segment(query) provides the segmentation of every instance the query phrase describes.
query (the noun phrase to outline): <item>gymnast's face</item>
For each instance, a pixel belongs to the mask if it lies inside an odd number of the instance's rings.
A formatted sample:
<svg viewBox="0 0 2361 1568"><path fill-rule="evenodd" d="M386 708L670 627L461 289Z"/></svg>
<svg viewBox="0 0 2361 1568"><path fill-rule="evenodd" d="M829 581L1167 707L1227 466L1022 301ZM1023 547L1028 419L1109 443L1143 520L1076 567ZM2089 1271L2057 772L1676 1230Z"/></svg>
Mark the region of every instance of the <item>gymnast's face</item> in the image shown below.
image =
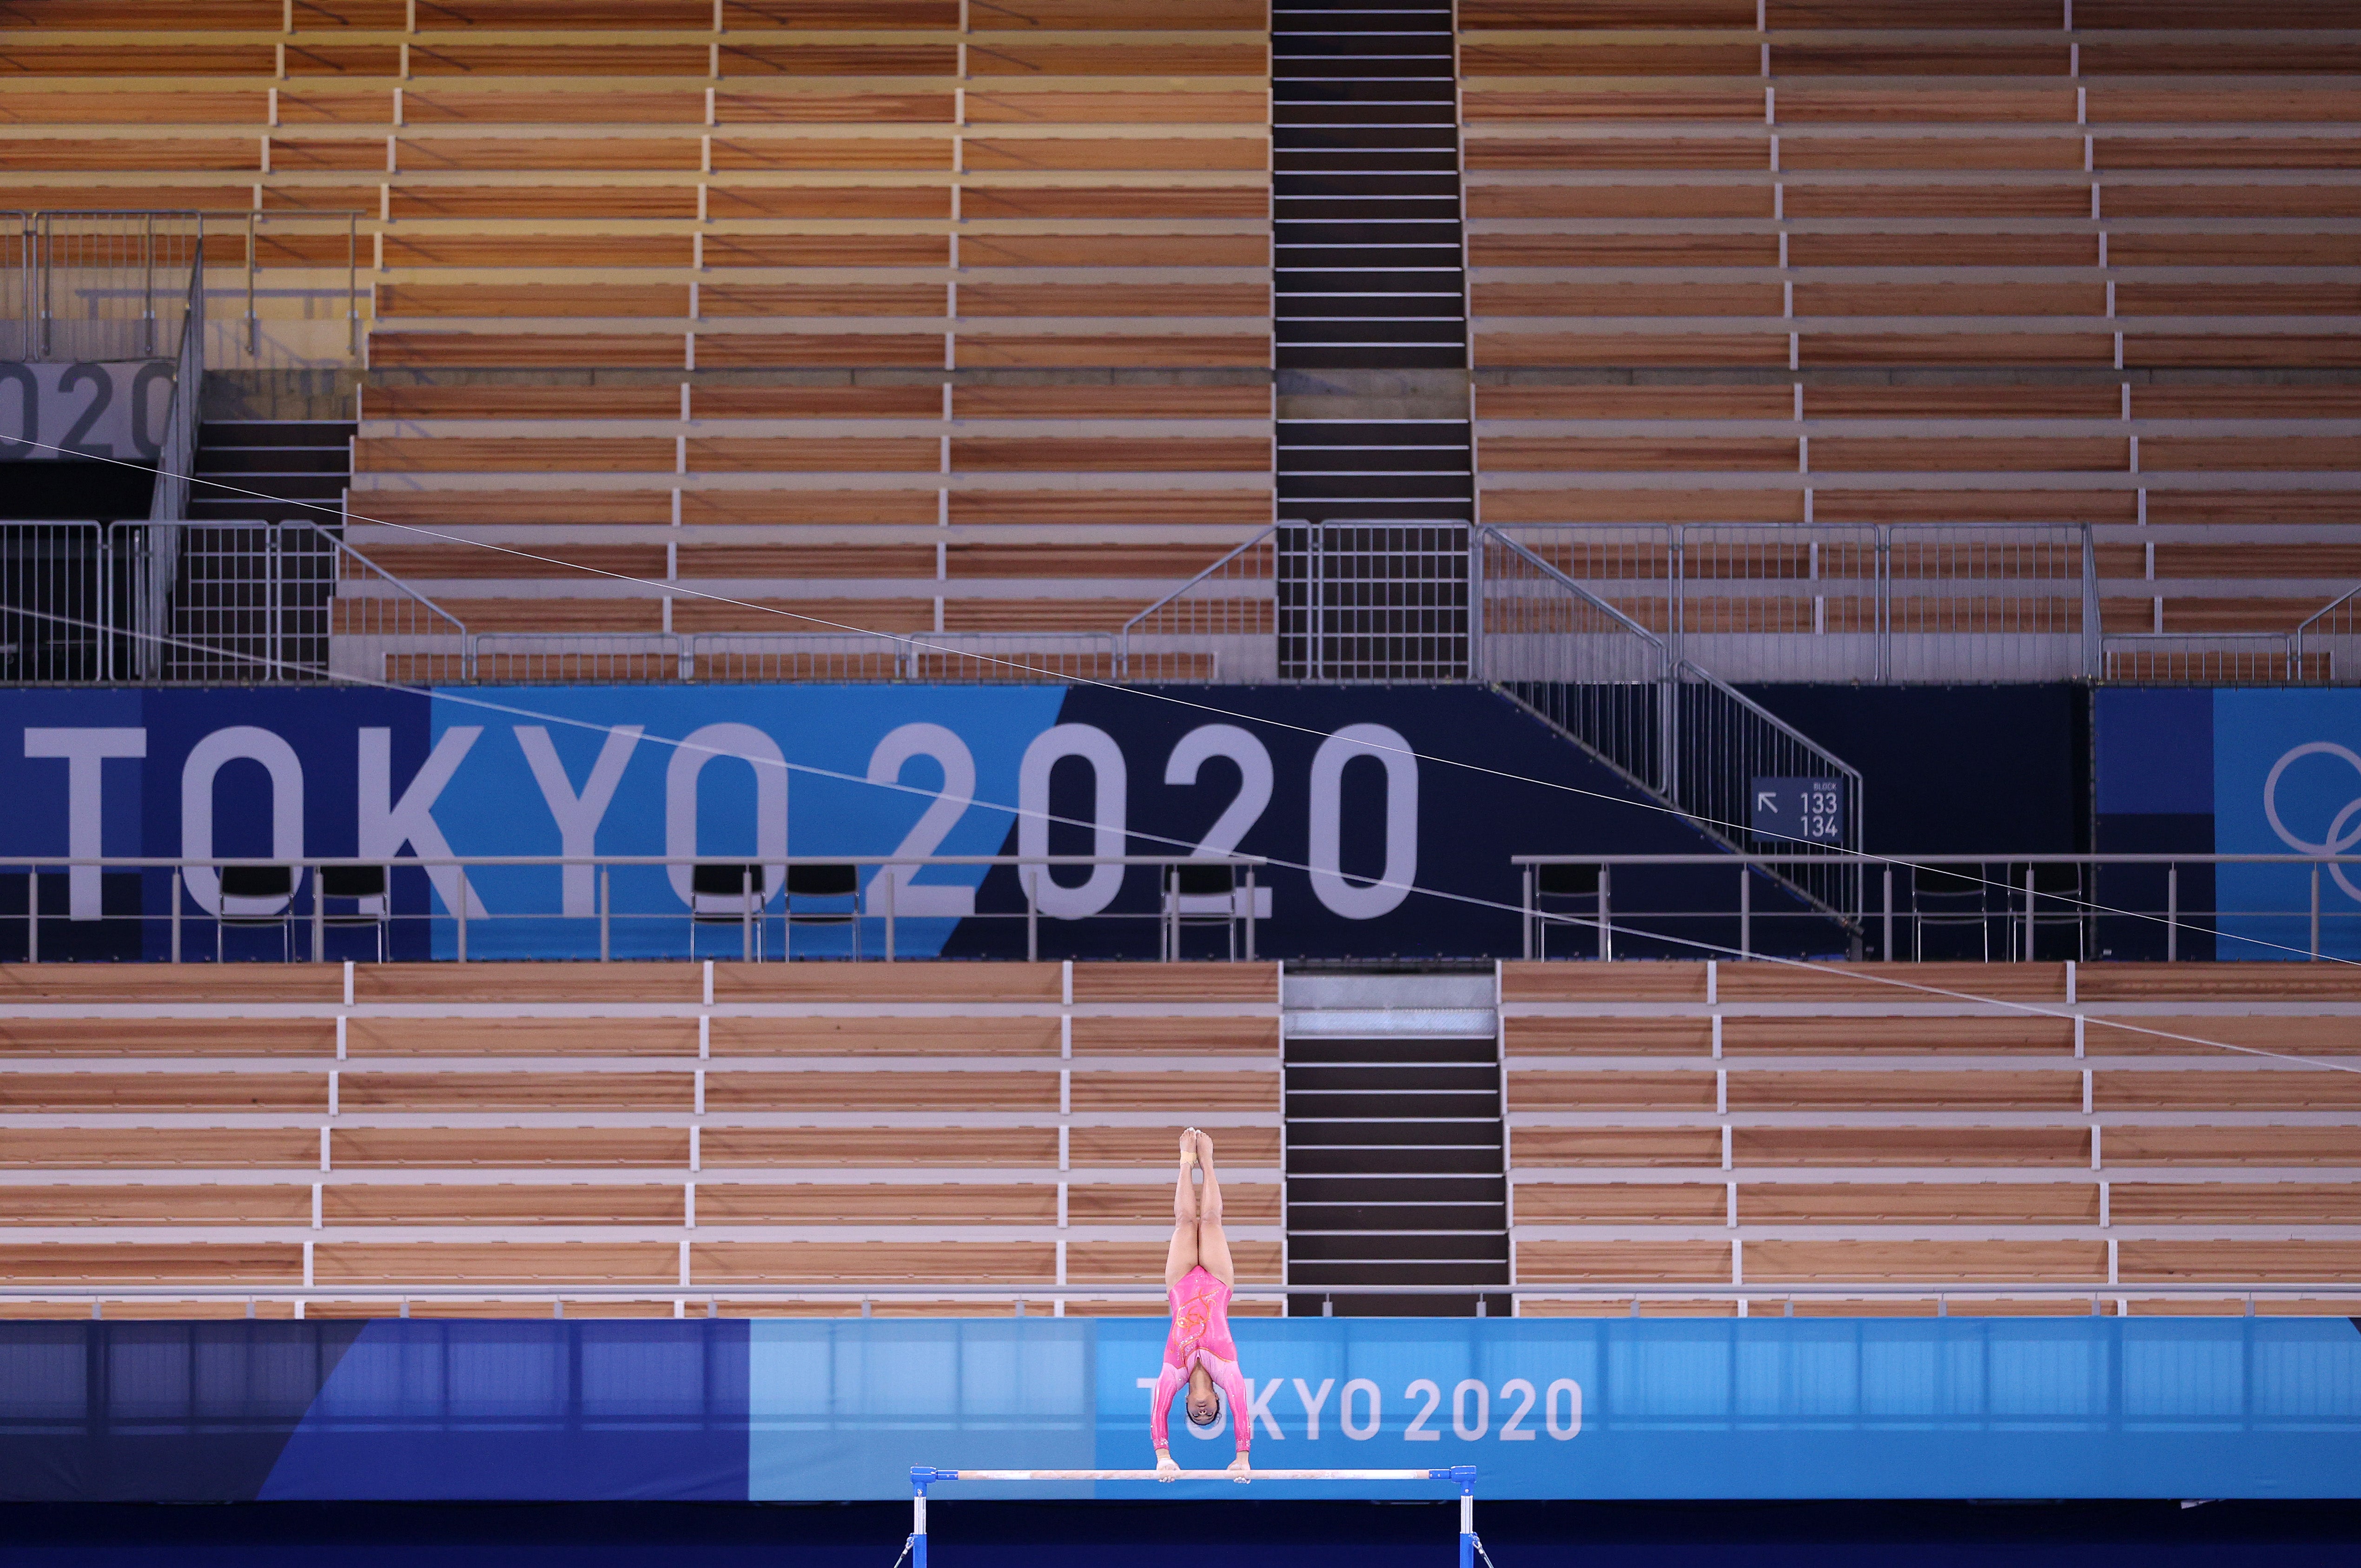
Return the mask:
<svg viewBox="0 0 2361 1568"><path fill-rule="evenodd" d="M1202 1427L1210 1427L1221 1418L1221 1404L1209 1373L1201 1365L1191 1370L1184 1404L1188 1418L1193 1424Z"/></svg>

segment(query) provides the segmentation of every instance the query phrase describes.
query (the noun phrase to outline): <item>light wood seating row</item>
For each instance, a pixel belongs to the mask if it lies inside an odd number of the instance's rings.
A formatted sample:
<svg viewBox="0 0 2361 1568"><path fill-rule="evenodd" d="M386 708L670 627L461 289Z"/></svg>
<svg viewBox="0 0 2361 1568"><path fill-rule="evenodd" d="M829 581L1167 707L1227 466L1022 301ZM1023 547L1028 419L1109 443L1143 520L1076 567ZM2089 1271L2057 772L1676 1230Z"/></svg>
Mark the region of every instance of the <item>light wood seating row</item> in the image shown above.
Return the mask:
<svg viewBox="0 0 2361 1568"><path fill-rule="evenodd" d="M327 1225L680 1225L692 1215L697 1227L761 1224L1056 1225L1060 1182L966 1182L932 1188L901 1183L752 1182L723 1178L683 1184L435 1184L322 1183L320 1214ZM1720 1225L1734 1189L1741 1224L2097 1224L2103 1210L2097 1180L2030 1182L1526 1182L1516 1185L1515 1212L1521 1223ZM311 1184L0 1186L0 1225L307 1225L313 1212ZM2361 1221L2361 1182L2117 1181L2110 1182L2105 1205L2116 1221L2135 1224L2351 1224ZM1171 1213L1169 1182L1075 1182L1065 1186L1068 1224L1161 1224ZM1234 1224L1278 1223L1279 1189L1265 1182L1224 1183L1227 1214Z"/></svg>
<svg viewBox="0 0 2361 1568"><path fill-rule="evenodd" d="M1944 1127L1937 1137L1925 1127L1780 1126L1732 1127L1731 1159L1734 1167L2091 1168L2093 1141L2089 1127ZM2353 1134L2348 1126L2155 1124L2109 1123L2102 1135L2105 1162L2111 1167L2351 1166ZM1538 1167L1675 1167L1717 1169L1722 1153L1715 1127L1525 1127L1516 1130L1512 1140L1520 1159L1530 1157Z"/></svg>
<svg viewBox="0 0 2361 1568"><path fill-rule="evenodd" d="M2102 1215L2101 1187L2095 1179L2025 1182L1765 1182L1573 1183L1523 1180L1515 1187L1515 1215L1523 1223L1721 1224L1735 1186L1736 1214L1741 1224L1947 1224L1959 1223L2097 1224ZM2112 1181L2106 1205L2113 1219L2128 1223L2361 1223L2361 1178L2344 1182Z"/></svg>
<svg viewBox="0 0 2361 1568"><path fill-rule="evenodd" d="M955 436L895 435L768 436L651 436L494 437L474 436L366 436L354 443L357 473L543 473L550 471L657 474L831 473L1138 473L1197 472L1268 473L1272 451L1268 436Z"/></svg>
<svg viewBox="0 0 2361 1568"><path fill-rule="evenodd" d="M318 1188L324 1225L682 1225L692 1219L698 1227L791 1224L807 1226L880 1224L1056 1226L1060 1212L1060 1182L1040 1180L916 1186L905 1183L777 1183L700 1179L691 1188L676 1183L530 1185L513 1183L404 1185L331 1181ZM0 1185L0 1226L308 1224L313 1215L313 1187L282 1182L270 1185ZM1065 1187L1068 1225L1166 1223L1172 1214L1170 1182L1076 1182ZM1244 1180L1224 1185L1225 1213L1233 1223L1268 1225L1280 1221L1278 1186Z"/></svg>
<svg viewBox="0 0 2361 1568"><path fill-rule="evenodd" d="M1509 962L1501 968L1504 1003L1589 1003L1628 1002L1707 1002L1709 989L1719 1003L1905 1002L1944 1003L1894 981L1961 991L1983 998L2056 1003L2076 1001L2229 1003L2279 1002L2361 1003L2361 972L2351 966L2271 962L2165 963L1834 963L1806 966L1750 961L1602 964Z"/></svg>
<svg viewBox="0 0 2361 1568"><path fill-rule="evenodd" d="M2034 1016L1846 1015L1830 1016L1724 1015L1719 1036L1721 1058L1894 1056L2076 1057L2077 1032L2072 1019ZM2084 1014L2083 1052L2087 1058L2209 1054L2176 1036L2311 1056L2361 1056L2361 1027L2340 1016L2110 1015ZM1512 1068L1525 1058L1595 1056L1703 1058L1713 1056L1716 1035L1709 1019L1704 1017L1512 1015L1504 1021L1504 1052ZM1895 1003L1917 1000L1896 991Z"/></svg>
<svg viewBox="0 0 2361 1568"><path fill-rule="evenodd" d="M0 136L0 170L29 172L144 170L250 173L258 176L317 170L363 173L610 171L687 173L757 170L921 173L1268 170L1268 140L1255 133L1153 138L1054 132L954 137L948 126L929 135L812 136L795 127L711 136L551 137L531 129L512 136L380 135L136 137L117 136L82 139ZM2289 148L2281 156L2301 159L2301 148Z"/></svg>
<svg viewBox="0 0 2361 1568"><path fill-rule="evenodd" d="M539 1284L629 1283L653 1286L825 1286L841 1283L1046 1285L1058 1283L1060 1245L1048 1241L929 1241L690 1242L684 1271L679 1246L670 1241L321 1242L313 1248L313 1278L318 1285ZM16 1286L157 1283L293 1286L304 1283L305 1246L298 1242L0 1244L0 1278ZM1063 1246L1068 1283L1134 1285L1160 1277L1166 1243L1077 1240ZM1241 1237L1232 1243L1242 1283L1278 1282L1281 1244Z"/></svg>
<svg viewBox="0 0 2361 1568"><path fill-rule="evenodd" d="M340 1124L330 1128L328 1169L485 1170L501 1169L690 1170L693 1140L686 1126L368 1127ZM722 1120L701 1129L696 1140L698 1169L1008 1168L1037 1172L1057 1168L1060 1140L1055 1125L1017 1126L849 1127L734 1126ZM311 1128L173 1126L136 1128L71 1126L12 1128L0 1157L11 1170L320 1170L319 1135ZM1166 1170L1172 1164L1172 1135L1163 1126L1071 1127L1068 1139L1071 1168ZM1213 1125L1224 1162L1243 1168L1277 1168L1280 1158L1276 1120L1262 1124Z"/></svg>
<svg viewBox="0 0 2361 1568"><path fill-rule="evenodd" d="M2210 1239L2125 1241L2115 1249L2115 1278L2110 1278L2110 1248L2104 1240L2050 1241L1867 1240L1761 1240L1746 1243L1742 1257L1746 1282L1752 1285L1944 1281L1958 1286L2049 1283L2094 1286L2114 1296L2115 1285L2316 1282L2361 1281L2361 1241ZM1518 1245L1520 1283L1732 1283L1734 1253L1727 1241L1524 1241Z"/></svg>
<svg viewBox="0 0 2361 1568"><path fill-rule="evenodd" d="M1013 1003L1058 1008L1069 982L1074 1006L1148 1004L1161 1002L1229 1005L1242 1011L1278 1007L1279 970L1275 963L967 962L881 964L708 962L521 963L201 966L0 964L0 1017L21 1006L62 1003L140 1005L162 1016L187 1003L306 1003L333 1010L342 1004L348 975L355 1003L479 1003L533 1004L642 1003L699 1007L708 972L715 1004L855 1003L878 1006Z"/></svg>
<svg viewBox="0 0 2361 1568"><path fill-rule="evenodd" d="M903 1057L924 1054L1005 1058L1059 1058L1062 1047L1060 1021L1045 1017L749 1017L717 1014L709 1019L705 1045L712 1058L752 1056ZM698 1057L699 1025L691 1018L355 1017L347 1021L344 1059L425 1057ZM0 1020L0 1060L35 1057L207 1057L338 1058L338 1030L329 1019L77 1019ZM1250 1016L1113 1017L1080 1014L1066 1027L1074 1056L1276 1054L1276 1021Z"/></svg>
<svg viewBox="0 0 2361 1568"><path fill-rule="evenodd" d="M2180 489L2128 483L2101 488L2061 489L2033 485L1903 488L1891 483L1788 485L1775 488L1653 488L1596 487L1560 489L1543 485L1503 486L1488 469L1481 477L1481 507L1488 521L1497 523L1805 522L1807 519L1824 523L1873 524L1921 522L2051 522L2136 525L2145 503L2147 522L2186 524L2336 523L2361 521L2361 489Z"/></svg>
<svg viewBox="0 0 2361 1568"><path fill-rule="evenodd" d="M696 32L715 27L733 32L797 29L959 30L963 8L953 0L830 0L816 5L795 0L724 0L719 10L708 0L436 0L414 18L426 33L487 28L563 27L594 33ZM280 31L335 38L360 31L401 33L412 24L408 0L304 0L290 14L275 0L206 0L197 5L168 5L159 0L43 0L38 8L10 13L6 27L40 26L97 31L145 29ZM1023 6L978 6L972 19L978 31L1080 30L1149 27L1160 13L1137 0L1031 0ZM1265 12L1237 0L1207 0L1192 13L1201 27L1252 31L1262 27Z"/></svg>
<svg viewBox="0 0 2361 1568"><path fill-rule="evenodd" d="M2338 383L2165 385L2127 381L2097 385L1929 385L1923 383L1828 384L1697 384L1623 387L1478 383L1474 406L1477 419L1488 421L1675 420L1788 421L1800 396L1806 419L2089 421L2292 418L2349 420L2361 417L2361 389Z"/></svg>
<svg viewBox="0 0 2361 1568"><path fill-rule="evenodd" d="M566 41L484 44L422 31L412 41L325 44L269 42L173 44L153 42L14 45L5 54L7 73L23 77L83 78L275 79L313 82L323 78L447 82L456 78L507 77L539 82L554 77L728 80L889 78L920 81L957 76L999 82L1051 74L1073 78L1255 78L1268 75L1268 51L1262 41L1082 43L1057 42L796 43L676 42L613 44Z"/></svg>
<svg viewBox="0 0 2361 1568"><path fill-rule="evenodd" d="M1036 333L964 330L952 334L936 331L901 333L672 333L373 332L369 338L369 366L376 369L631 368L676 370L697 367L753 369L943 368L1204 369L1268 367L1269 357L1268 332L1188 331Z"/></svg>
<svg viewBox="0 0 2361 1568"><path fill-rule="evenodd" d="M406 1073L348 1069L336 1073L338 1103L346 1113L598 1111L653 1115L690 1111L702 1077L704 1105L714 1113L771 1111L805 1113L1019 1112L1056 1116L1066 1087L1075 1113L1278 1110L1277 1073L1234 1062L1213 1082L1188 1072L1037 1069L1016 1072L810 1069L782 1072L729 1067L651 1072L475 1071L443 1069ZM119 1074L83 1070L62 1074L23 1071L0 1074L0 1113L327 1113L331 1087L324 1073L143 1071Z"/></svg>
<svg viewBox="0 0 2361 1568"><path fill-rule="evenodd" d="M424 525L628 523L664 525L673 521L675 496L685 526L899 524L911 526L1038 524L1145 528L1176 525L1263 526L1271 521L1272 493L1267 480L1254 486L1134 490L1102 479L1088 488L365 488L349 493L347 520Z"/></svg>
<svg viewBox="0 0 2361 1568"><path fill-rule="evenodd" d="M484 421L701 420L823 421L1150 420L1161 424L1206 420L1259 420L1270 417L1270 392L1265 385L1004 385L928 381L906 385L843 384L821 386L687 382L653 386L492 384L371 386L361 389L357 416L374 426L427 421Z"/></svg>

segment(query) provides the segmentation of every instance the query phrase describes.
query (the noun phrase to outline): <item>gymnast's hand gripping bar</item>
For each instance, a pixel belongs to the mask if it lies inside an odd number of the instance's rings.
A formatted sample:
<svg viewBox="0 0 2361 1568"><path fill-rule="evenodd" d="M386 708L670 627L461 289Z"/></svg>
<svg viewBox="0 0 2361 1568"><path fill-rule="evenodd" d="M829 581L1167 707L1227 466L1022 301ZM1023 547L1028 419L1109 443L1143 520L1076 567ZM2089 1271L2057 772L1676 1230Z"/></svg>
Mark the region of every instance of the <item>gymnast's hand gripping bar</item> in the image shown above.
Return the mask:
<svg viewBox="0 0 2361 1568"><path fill-rule="evenodd" d="M914 1491L914 1524L910 1545L913 1568L928 1568L927 1487L935 1482L963 1482L1219 1480L1249 1484L1255 1481L1445 1481L1457 1483L1460 1492L1459 1568L1474 1568L1476 1540L1473 1517L1473 1492L1477 1470L1471 1464L1420 1469L1281 1469L1251 1471L1243 1475L1228 1470L1184 1470L1166 1475L1153 1469L1067 1470L957 1470L914 1466L909 1471Z"/></svg>

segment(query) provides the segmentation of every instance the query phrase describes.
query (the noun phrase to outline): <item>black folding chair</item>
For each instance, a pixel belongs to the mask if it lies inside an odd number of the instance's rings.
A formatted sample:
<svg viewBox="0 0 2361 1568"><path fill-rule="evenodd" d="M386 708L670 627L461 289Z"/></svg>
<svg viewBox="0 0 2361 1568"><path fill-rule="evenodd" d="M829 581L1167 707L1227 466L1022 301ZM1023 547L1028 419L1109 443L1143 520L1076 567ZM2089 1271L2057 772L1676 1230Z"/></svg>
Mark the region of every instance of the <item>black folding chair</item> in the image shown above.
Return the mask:
<svg viewBox="0 0 2361 1568"><path fill-rule="evenodd" d="M1554 926L1565 924L1563 916L1579 912L1586 914L1600 934L1597 950L1602 955L1611 950L1605 929L1607 915L1602 866L1597 863L1558 863L1535 865L1535 909L1542 917L1538 922L1536 958L1546 959L1547 936Z"/></svg>
<svg viewBox="0 0 2361 1568"><path fill-rule="evenodd" d="M217 962L224 960L224 934L229 927L256 928L278 927L282 937L282 961L291 960L291 932L295 868L286 865L225 866L220 870L220 905L215 927Z"/></svg>
<svg viewBox="0 0 2361 1568"><path fill-rule="evenodd" d="M851 863L792 863L787 866L785 879L783 958L792 959L792 930L796 927L850 927L851 955L857 960L862 955L859 867ZM823 901L827 907L813 908L811 901Z"/></svg>
<svg viewBox="0 0 2361 1568"><path fill-rule="evenodd" d="M2017 955L2030 959L2037 954L2041 928L2065 928L2072 934L2073 958L2078 962L2085 960L2088 924L2083 864L2069 862L2021 862L2010 867L2010 901L2020 938L2015 945Z"/></svg>
<svg viewBox="0 0 2361 1568"><path fill-rule="evenodd" d="M728 862L697 862L691 872L690 925L691 954L694 958L696 932L698 926L735 926L747 935L741 944L741 955L760 960L764 946L764 912L767 902L766 867L759 863Z"/></svg>
<svg viewBox="0 0 2361 1568"><path fill-rule="evenodd" d="M1991 931L1985 885L1979 876L1944 868L1915 865L1910 868L1910 888L1913 959L1923 962L1924 933L1927 927L1969 927L1977 931L1983 960L1991 961Z"/></svg>
<svg viewBox="0 0 2361 1568"><path fill-rule="evenodd" d="M1225 932L1230 960L1237 959L1239 926L1245 916L1244 890L1237 885L1236 866L1227 863L1182 863L1167 866L1162 911L1162 958L1176 962L1181 956L1182 930L1186 927L1218 927Z"/></svg>
<svg viewBox="0 0 2361 1568"><path fill-rule="evenodd" d="M374 934L379 962L385 962L390 938L390 905L388 867L380 866L326 866L315 871L317 894L323 901L322 928L369 928ZM327 900L351 904L351 908L341 911L327 908Z"/></svg>

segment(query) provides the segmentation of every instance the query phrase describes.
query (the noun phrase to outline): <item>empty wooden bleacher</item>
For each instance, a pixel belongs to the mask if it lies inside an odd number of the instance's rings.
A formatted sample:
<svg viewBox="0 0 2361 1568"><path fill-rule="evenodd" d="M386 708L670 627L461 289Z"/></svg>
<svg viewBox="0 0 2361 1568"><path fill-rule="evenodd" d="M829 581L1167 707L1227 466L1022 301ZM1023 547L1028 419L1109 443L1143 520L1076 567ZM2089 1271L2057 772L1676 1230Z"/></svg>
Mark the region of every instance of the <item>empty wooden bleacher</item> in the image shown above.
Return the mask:
<svg viewBox="0 0 2361 1568"><path fill-rule="evenodd" d="M409 1288L411 1312L548 1312L548 1296L500 1305L501 1287L659 1287L729 1311L861 1311L857 1292L819 1300L765 1298L752 1286L1156 1286L1160 1277L1177 1129L1200 1124L1218 1139L1242 1277L1260 1285L1281 1279L1277 976L1274 965L625 964L236 967L38 966L0 971L0 1284L64 1294L0 1303L0 1314L88 1314L92 1288L151 1288L102 1300L104 1312L162 1310L239 1314L247 1296L311 1285L303 1314L393 1313ZM674 1300L623 1292L565 1298L565 1310L672 1314ZM993 1301L880 1296L871 1310L1008 1311L1006 1294ZM1161 1310L1157 1295L1051 1300L1033 1310Z"/></svg>
<svg viewBox="0 0 2361 1568"><path fill-rule="evenodd" d="M2352 60L2322 52L2302 17L2235 5L2004 10L1878 1L1590 5L1477 1L1459 9L1480 517L1499 524L2096 524L2105 632L2287 631L2361 579L2350 533L2361 512L2350 438L2361 345L2351 323L2361 275L2340 231L2361 199L2351 136L2361 97ZM1758 586L1804 576L1758 558L1689 586L1690 630L1830 633L1861 630L1840 586L1800 603ZM2015 611L1951 605L1940 625L1896 615L1894 630L2080 633L2085 610L2071 596L2035 608L2004 592ZM1662 623L1665 586L1642 573L1600 571L1608 594L1648 624ZM2013 577L2023 564L1993 561L1981 576Z"/></svg>
<svg viewBox="0 0 2361 1568"><path fill-rule="evenodd" d="M1524 1300L1526 1313L1631 1311L1601 1287L1650 1286L1642 1311L1730 1312L1730 1302L1681 1295L1681 1286L1769 1288L1751 1311L2244 1311L2243 1297L2143 1295L2155 1284L2327 1286L2314 1297L2256 1296L2255 1310L2349 1310L2361 1296L2361 986L2347 969L2303 964L2079 965L1504 964L1502 1003L1517 1283L1590 1288L1590 1300ZM1896 1287L1878 1298L1777 1297L1777 1287ZM2010 1294L2008 1286L2074 1287L2070 1295Z"/></svg>
<svg viewBox="0 0 2361 1568"><path fill-rule="evenodd" d="M7 18L10 103L0 110L0 206L360 214L366 341L349 540L452 609L472 630L568 636L829 631L794 612L892 631L1106 632L1270 520L1270 335L1266 7L1230 0L1165 16L1124 0L1075 0L1016 8L862 0L817 15L752 1L583 9L365 0L330 9L197 0L172 22L202 43L148 37L127 5L33 5ZM266 334L291 345L344 280L342 218L317 229L275 221L256 240ZM714 622L663 591L469 550L478 541L525 548L640 578L770 605ZM216 263L243 264L245 241L224 229ZM434 549L393 524L441 530Z"/></svg>

